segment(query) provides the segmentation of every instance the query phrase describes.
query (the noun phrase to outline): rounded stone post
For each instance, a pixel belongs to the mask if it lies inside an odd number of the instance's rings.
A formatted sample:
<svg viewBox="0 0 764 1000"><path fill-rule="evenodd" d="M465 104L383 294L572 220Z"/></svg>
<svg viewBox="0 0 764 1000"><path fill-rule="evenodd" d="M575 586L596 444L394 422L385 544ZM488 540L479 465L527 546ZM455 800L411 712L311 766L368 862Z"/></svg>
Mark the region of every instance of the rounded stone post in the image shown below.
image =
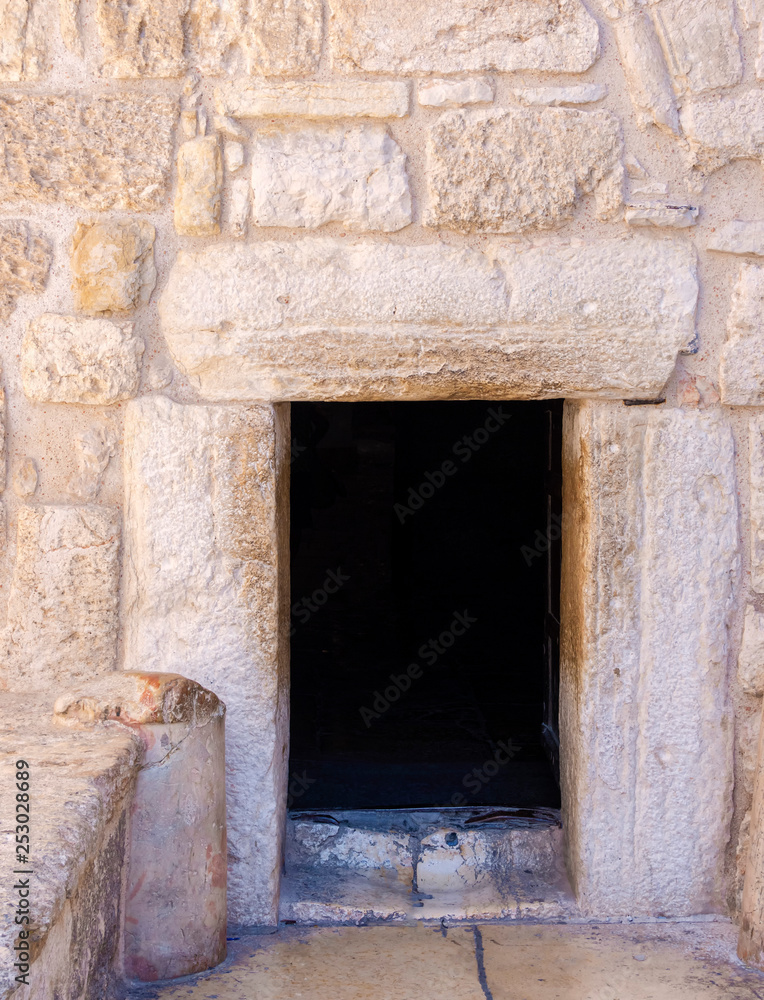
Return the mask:
<svg viewBox="0 0 764 1000"><path fill-rule="evenodd" d="M55 707L56 719L65 724L111 723L129 726L144 744L145 756L138 776L131 811L130 843L124 909L124 969L126 977L146 981L174 978L203 971L220 963L226 957L226 839L224 705L212 692L174 673L120 672L97 679L84 690L58 698Z"/></svg>

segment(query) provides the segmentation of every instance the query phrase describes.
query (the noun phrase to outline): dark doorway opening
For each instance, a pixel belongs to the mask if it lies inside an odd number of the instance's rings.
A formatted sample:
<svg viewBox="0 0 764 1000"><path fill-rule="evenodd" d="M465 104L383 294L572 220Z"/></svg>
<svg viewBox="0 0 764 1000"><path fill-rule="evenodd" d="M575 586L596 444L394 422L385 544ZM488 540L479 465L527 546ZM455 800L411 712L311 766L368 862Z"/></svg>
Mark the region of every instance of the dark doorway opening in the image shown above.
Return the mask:
<svg viewBox="0 0 764 1000"><path fill-rule="evenodd" d="M560 807L557 768L561 402L470 402L292 403L291 570L292 586L290 807L295 810L454 806Z"/></svg>

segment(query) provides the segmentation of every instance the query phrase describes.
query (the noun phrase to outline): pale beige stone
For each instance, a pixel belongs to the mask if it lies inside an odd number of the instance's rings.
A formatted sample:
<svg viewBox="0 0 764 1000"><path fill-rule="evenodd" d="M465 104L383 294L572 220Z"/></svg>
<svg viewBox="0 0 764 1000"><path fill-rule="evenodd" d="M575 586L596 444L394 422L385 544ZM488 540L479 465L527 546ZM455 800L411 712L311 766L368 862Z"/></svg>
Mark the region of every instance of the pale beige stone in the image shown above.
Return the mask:
<svg viewBox="0 0 764 1000"><path fill-rule="evenodd" d="M736 29L733 0L663 0L654 8L655 20L659 30L676 90L680 93L699 93L721 87L729 87L741 82L743 70L738 33Z"/></svg>
<svg viewBox="0 0 764 1000"><path fill-rule="evenodd" d="M684 244L635 238L604 241L581 247L555 245L501 250L499 263L474 250L436 245L414 247L325 240L215 247L179 255L159 304L163 330L175 362L204 396L214 399L281 400L285 399L490 398L591 395L648 399L657 396L674 368L677 352L692 349L697 289L693 248Z"/></svg>
<svg viewBox="0 0 764 1000"><path fill-rule="evenodd" d="M764 256L764 221L753 221L733 220L709 237L706 245L708 250L734 254L750 254L758 256Z"/></svg>
<svg viewBox="0 0 764 1000"><path fill-rule="evenodd" d="M103 477L111 459L115 455L117 446L117 436L114 428L107 425L96 425L76 435L74 441L77 469L67 485L67 491L71 497L81 502L91 502L96 499L101 488Z"/></svg>
<svg viewBox="0 0 764 1000"><path fill-rule="evenodd" d="M188 8L190 0L133 0L128 4L115 3L111 0L97 0L95 18L102 49L102 75L116 78L173 77L181 75L185 70L183 20Z"/></svg>
<svg viewBox="0 0 764 1000"><path fill-rule="evenodd" d="M280 407L179 405L159 395L135 401L128 406L125 431L126 529L126 665L131 668L174 671L182 666L183 674L213 690L227 705L226 734L229 864L229 920L244 924L276 924L286 805L288 734L289 563L288 520L282 513L288 508L289 437L288 414Z"/></svg>
<svg viewBox="0 0 764 1000"><path fill-rule="evenodd" d="M427 150L429 207L424 220L431 227L443 226L463 232L521 232L529 228L551 229L571 216L580 197L595 192L599 216L612 219L622 206L623 168L623 147L618 119L606 111L584 112L572 109L514 110L499 111L491 110L446 112L429 130Z"/></svg>
<svg viewBox="0 0 764 1000"><path fill-rule="evenodd" d="M52 258L52 249L47 239L31 229L26 222L17 220L0 221L0 322L7 321L14 309L19 295L42 292L46 284Z"/></svg>
<svg viewBox="0 0 764 1000"><path fill-rule="evenodd" d="M238 239L246 236L248 223L250 215L250 189L251 185L250 178L244 174L233 179L228 206L228 221L232 236Z"/></svg>
<svg viewBox="0 0 764 1000"><path fill-rule="evenodd" d="M213 136L200 136L182 144L178 152L177 170L178 174L174 210L175 227L178 234L192 236L207 236L216 235L220 232L221 198L223 175L222 161L218 139Z"/></svg>
<svg viewBox="0 0 764 1000"><path fill-rule="evenodd" d="M409 110L410 90L408 83L397 81L373 82L369 81L313 82L286 81L281 83L259 83L255 85L233 82L223 85L215 91L216 107L220 115L241 118L271 117L342 118L362 117L387 118L407 116Z"/></svg>
<svg viewBox="0 0 764 1000"><path fill-rule="evenodd" d="M15 82L39 79L46 70L46 50L44 34L39 16L42 6L41 0L0 0L0 81Z"/></svg>
<svg viewBox="0 0 764 1000"><path fill-rule="evenodd" d="M738 955L747 964L764 970L764 724L760 724L760 728L754 789L750 820L750 837L740 915L740 931L738 945Z"/></svg>
<svg viewBox="0 0 764 1000"><path fill-rule="evenodd" d="M15 470L13 477L13 488L17 496L24 498L33 496L37 489L38 483L38 474L36 465L33 459L29 457L25 457Z"/></svg>
<svg viewBox="0 0 764 1000"><path fill-rule="evenodd" d="M613 28L630 97L638 116L639 123L642 127L653 122L665 131L675 134L679 133L679 119L676 101L670 77L653 23L648 13L640 8L613 23Z"/></svg>
<svg viewBox="0 0 764 1000"><path fill-rule="evenodd" d="M682 128L689 141L691 163L704 173L709 173L730 162L741 159L757 159L761 161L764 154L764 91L750 90L737 96L728 97L697 98L684 102L680 114Z"/></svg>
<svg viewBox="0 0 764 1000"><path fill-rule="evenodd" d="M62 39L66 47L73 55L84 58L84 48L82 40L79 20L80 8L80 0L59 0L59 22Z"/></svg>
<svg viewBox="0 0 764 1000"><path fill-rule="evenodd" d="M751 586L757 593L764 593L764 418L757 415L750 417L749 426L750 495L750 560Z"/></svg>
<svg viewBox="0 0 764 1000"><path fill-rule="evenodd" d="M340 222L347 230L378 230L389 232L400 230L412 222L412 209L405 155L384 126L366 124L349 126L275 126L259 129L252 147L253 217L256 225L316 228L330 222Z"/></svg>
<svg viewBox="0 0 764 1000"><path fill-rule="evenodd" d="M390 73L456 73L494 70L505 72L520 70L578 73L588 70L599 55L599 31L596 23L579 0L545 0L531 5L524 0L489 0L478 7L468 0L456 0L446 5L434 0L357 0L329 0L328 42L333 66L338 70Z"/></svg>
<svg viewBox="0 0 764 1000"><path fill-rule="evenodd" d="M695 411L586 402L566 405L563 441L563 532L560 736L564 827L567 838L568 868L581 911L592 916L681 916L725 911L724 859L732 812L733 754L727 679L728 627L740 566L734 444L728 419L721 410Z"/></svg>
<svg viewBox="0 0 764 1000"><path fill-rule="evenodd" d="M54 314L43 314L30 322L22 347L21 364L21 378L25 394L33 401L106 405L128 399L137 394L140 375L140 365L144 347L143 341L133 334L133 323L117 323L104 319L82 319Z"/></svg>
<svg viewBox="0 0 764 1000"><path fill-rule="evenodd" d="M494 99L494 91L490 80L483 78L470 78L461 80L433 79L421 82L418 87L418 101L420 105L432 107L457 107L474 104L487 103L492 103Z"/></svg>
<svg viewBox="0 0 764 1000"><path fill-rule="evenodd" d="M12 690L50 690L50 686L88 678L116 669L120 539L119 512L113 508L98 506L60 507L54 506L21 507L17 513L17 555L9 597L7 625L2 637L0 669L4 683Z"/></svg>
<svg viewBox="0 0 764 1000"><path fill-rule="evenodd" d="M224 145L224 161L226 171L233 173L237 171L243 167L245 159L245 147L241 142L235 141L226 141Z"/></svg>
<svg viewBox="0 0 764 1000"><path fill-rule="evenodd" d="M764 615L752 605L747 605L745 612L743 635L737 665L737 674L740 685L745 693L760 697L764 694ZM757 498L757 506L761 503Z"/></svg>
<svg viewBox="0 0 764 1000"><path fill-rule="evenodd" d="M664 203L654 202L645 204L627 204L624 215L625 221L630 225L636 227L651 227L684 229L695 225L698 219L699 209L693 206L681 205L671 205Z"/></svg>
<svg viewBox="0 0 764 1000"><path fill-rule="evenodd" d="M632 196L647 196L651 197L656 196L667 196L669 187L668 183L655 180L646 180L630 185L629 191Z"/></svg>
<svg viewBox="0 0 764 1000"><path fill-rule="evenodd" d="M529 106L535 105L552 106L558 106L570 104L576 105L597 102L607 96L607 87L603 84L582 84L578 85L539 87L531 87L513 88L512 93L521 104Z"/></svg>
<svg viewBox="0 0 764 1000"><path fill-rule="evenodd" d="M70 96L30 95L0 96L0 201L54 202L61 201L96 211L114 209L148 211L160 208L165 202L169 180L173 129L177 113L176 102L160 95L138 96L124 94L90 98Z"/></svg>
<svg viewBox="0 0 764 1000"><path fill-rule="evenodd" d="M721 401L729 405L757 406L764 405L764 267L752 264L742 264L732 295L727 326L727 339L723 347L720 366Z"/></svg>
<svg viewBox="0 0 764 1000"><path fill-rule="evenodd" d="M78 309L88 313L117 312L131 310L147 303L156 283L153 248L156 231L150 223L140 220L115 220L103 223L79 224L73 236L73 248L71 262L74 279L75 304Z"/></svg>

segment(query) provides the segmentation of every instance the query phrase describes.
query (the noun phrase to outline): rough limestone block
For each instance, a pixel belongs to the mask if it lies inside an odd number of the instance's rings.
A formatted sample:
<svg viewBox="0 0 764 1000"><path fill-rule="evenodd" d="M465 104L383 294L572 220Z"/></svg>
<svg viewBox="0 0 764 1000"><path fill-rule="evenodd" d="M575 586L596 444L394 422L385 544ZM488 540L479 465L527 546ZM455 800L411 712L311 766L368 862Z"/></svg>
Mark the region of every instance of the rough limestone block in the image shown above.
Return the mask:
<svg viewBox="0 0 764 1000"><path fill-rule="evenodd" d="M744 626L741 646L738 657L737 670L738 679L744 692L760 698L764 693L764 615L752 605L748 605L745 611ZM761 501L757 501L757 506L761 505Z"/></svg>
<svg viewBox="0 0 764 1000"><path fill-rule="evenodd" d="M306 82L286 81L281 83L259 83L255 86L233 82L225 84L214 91L218 115L236 118L278 117L333 118L348 118L361 117L384 118L408 116L410 97L409 83L394 81L375 82L365 81L341 82Z"/></svg>
<svg viewBox="0 0 764 1000"><path fill-rule="evenodd" d="M761 159L764 154L764 91L752 90L735 97L698 98L684 102L680 113L681 125L689 143L692 164L704 173L709 173L730 162L741 159Z"/></svg>
<svg viewBox="0 0 764 1000"><path fill-rule="evenodd" d="M2 676L10 690L49 690L50 685L90 678L116 668L120 532L118 510L100 506L59 507L55 506L21 507L18 512L17 555L9 597L7 625L2 636Z"/></svg>
<svg viewBox="0 0 764 1000"><path fill-rule="evenodd" d="M47 402L107 405L131 398L137 394L140 377L141 357L144 351L144 342L133 334L133 323L117 323L104 319L88 319L52 314L43 314L30 322L22 345L21 378L26 397L36 402Z"/></svg>
<svg viewBox="0 0 764 1000"><path fill-rule="evenodd" d="M555 227L571 216L580 196L595 192L600 218L613 218L622 206L623 167L622 162L623 147L618 120L607 111L583 112L573 109L515 110L499 111L489 110L447 112L430 128L427 147L429 208L424 219L427 226L452 228L462 232L519 232L533 228L546 229Z"/></svg>
<svg viewBox="0 0 764 1000"><path fill-rule="evenodd" d="M30 229L26 222L17 220L0 222L0 322L6 322L10 316L20 295L41 292L46 284L52 259L52 248L46 239Z"/></svg>
<svg viewBox="0 0 764 1000"><path fill-rule="evenodd" d="M161 208L165 202L169 181L173 131L177 110L175 102L159 95L139 96L121 94L101 97L17 95L0 97L0 201L65 202L96 211L114 208L148 212Z"/></svg>
<svg viewBox="0 0 764 1000"><path fill-rule="evenodd" d="M223 178L222 158L217 138L213 136L201 136L183 143L179 148L177 168L178 176L174 210L175 229L180 235L199 236L217 235L220 231L221 197Z"/></svg>
<svg viewBox="0 0 764 1000"><path fill-rule="evenodd" d="M588 70L599 55L599 31L596 23L579 0L551 0L530 4L523 0L488 0L477 7L471 0L454 0L447 4L434 0L362 0L352 3L347 0L329 0L328 42L333 65L336 70L390 73L458 73L494 70L504 72L520 70L578 73Z"/></svg>
<svg viewBox="0 0 764 1000"><path fill-rule="evenodd" d="M733 86L741 81L743 73L739 36L735 27L735 13L732 0L664 0L654 8L655 21L661 37L675 88L680 93L699 93L721 87Z"/></svg>
<svg viewBox="0 0 764 1000"><path fill-rule="evenodd" d="M259 130L252 147L252 184L254 221L259 225L316 228L329 222L339 222L349 230L397 231L412 223L412 209L405 155L383 125L357 125L352 127L338 126L275 126Z"/></svg>
<svg viewBox="0 0 764 1000"><path fill-rule="evenodd" d="M84 59L84 47L81 35L79 19L80 7L80 0L59 0L59 25L62 39L67 50L80 59Z"/></svg>
<svg viewBox="0 0 764 1000"><path fill-rule="evenodd" d="M751 585L754 591L764 594L764 417L758 415L750 418L749 427L750 491L750 561Z"/></svg>
<svg viewBox="0 0 764 1000"><path fill-rule="evenodd" d="M625 221L630 225L636 227L655 227L684 229L695 225L698 219L699 209L693 206L679 205L670 205L658 202L644 204L628 204L624 214Z"/></svg>
<svg viewBox="0 0 764 1000"><path fill-rule="evenodd" d="M693 411L584 402L566 405L563 441L563 549L560 729L564 827L567 839L568 869L583 913L597 916L672 917L725 911L724 861L732 812L733 736L727 689L728 624L739 567L734 442L728 421L722 411Z"/></svg>
<svg viewBox="0 0 764 1000"><path fill-rule="evenodd" d="M708 250L736 254L750 254L758 256L764 256L764 221L752 221L734 220L710 236L706 245Z"/></svg>
<svg viewBox="0 0 764 1000"><path fill-rule="evenodd" d="M513 88L512 93L521 104L528 106L536 105L551 106L587 104L602 100L607 94L607 87L602 84L581 84L568 86L533 87Z"/></svg>
<svg viewBox="0 0 764 1000"><path fill-rule="evenodd" d="M202 972L222 962L226 955L226 842L224 706L212 692L176 674L117 671L58 697L53 707L58 724L72 727L109 722L109 728L124 726L137 736L145 750L131 805L130 842L126 883L124 969L128 978L151 982Z"/></svg>
<svg viewBox="0 0 764 1000"><path fill-rule="evenodd" d="M111 0L97 0L95 21L102 50L102 75L115 78L174 77L182 74L185 70L183 18L189 7L189 0L134 0L127 4L115 3Z"/></svg>
<svg viewBox="0 0 764 1000"><path fill-rule="evenodd" d="M727 339L723 347L720 366L720 385L722 402L728 405L759 406L764 404L764 267L752 264L742 264L738 280L733 290L727 326Z"/></svg>
<svg viewBox="0 0 764 1000"><path fill-rule="evenodd" d="M156 272L153 252L155 229L150 223L140 220L116 220L88 225L79 223L74 233L71 263L74 277L73 287L76 307L84 312L93 313L127 311L146 304L156 284Z"/></svg>
<svg viewBox="0 0 764 1000"><path fill-rule="evenodd" d="M537 398L582 395L652 399L659 394L674 368L677 352L690 349L695 337L694 317L697 298L694 251L686 244L630 238L575 247L552 244L531 249L501 249L499 262L475 250L434 245L413 247L319 239L296 242L217 247L178 255L159 305L163 331L176 363L203 395L213 399L282 400L286 399L485 398Z"/></svg>
<svg viewBox="0 0 764 1000"><path fill-rule="evenodd" d="M638 116L638 122L642 127L653 122L665 131L674 134L679 134L679 118L673 87L654 25L648 13L639 9L615 21L613 29L629 94Z"/></svg>
<svg viewBox="0 0 764 1000"><path fill-rule="evenodd" d="M457 107L474 104L485 103L492 103L494 99L494 93L493 86L489 80L484 78L472 78L463 80L431 79L420 83L418 89L418 101L420 105L432 107Z"/></svg>
<svg viewBox="0 0 764 1000"><path fill-rule="evenodd" d="M44 73L46 68L46 51L44 31L39 16L43 4L38 0L4 0L0 6L0 81L16 82L39 79Z"/></svg>
<svg viewBox="0 0 764 1000"><path fill-rule="evenodd" d="M33 459L29 457L25 457L16 469L13 476L13 486L15 494L22 498L28 498L34 495L37 489L38 483L38 474L36 465Z"/></svg>
<svg viewBox="0 0 764 1000"><path fill-rule="evenodd" d="M288 497L289 443L288 410L266 406L183 406L158 395L134 401L127 408L125 435L126 531L126 667L182 673L214 691L226 704L226 751L229 863L229 920L248 925L277 923L285 819L289 733L288 712L289 586Z"/></svg>
<svg viewBox="0 0 764 1000"><path fill-rule="evenodd" d="M247 175L243 174L235 177L231 185L227 219L232 234L236 239L245 237L247 232L247 226L250 214L250 180Z"/></svg>

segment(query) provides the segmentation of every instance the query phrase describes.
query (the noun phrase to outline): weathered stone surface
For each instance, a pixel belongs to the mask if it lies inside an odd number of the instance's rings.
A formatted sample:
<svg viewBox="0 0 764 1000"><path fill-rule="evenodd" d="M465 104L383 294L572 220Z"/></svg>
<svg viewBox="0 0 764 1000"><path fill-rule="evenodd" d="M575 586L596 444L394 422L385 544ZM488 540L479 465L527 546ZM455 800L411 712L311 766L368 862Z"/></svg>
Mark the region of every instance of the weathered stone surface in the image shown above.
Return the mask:
<svg viewBox="0 0 764 1000"><path fill-rule="evenodd" d="M0 222L0 322L6 322L10 316L20 295L43 291L47 281L52 257L52 251L49 242L40 235L31 230L26 222L13 220Z"/></svg>
<svg viewBox="0 0 764 1000"><path fill-rule="evenodd" d="M116 660L120 533L118 512L112 508L93 506L67 507L21 507L18 513L17 556L8 604L8 622L2 638L2 680L10 690L44 690L53 685L89 678L116 668Z"/></svg>
<svg viewBox="0 0 764 1000"><path fill-rule="evenodd" d="M447 6L433 0L362 0L350 3L345 0L330 0L329 47L334 67L339 70L391 73L459 73L463 72L533 70L576 73L587 71L599 54L599 34L597 25L579 1L545 0L530 5L524 0L489 0L478 8L469 0L455 0Z"/></svg>
<svg viewBox="0 0 764 1000"><path fill-rule="evenodd" d="M722 350L720 369L721 402L730 405L756 406L764 404L764 268L753 264L743 264L737 282L733 290L727 327L727 339Z"/></svg>
<svg viewBox="0 0 764 1000"><path fill-rule="evenodd" d="M279 83L261 83L243 86L237 82L227 83L215 91L216 107L220 115L241 118L271 117L342 118L362 117L383 118L403 117L409 113L410 92L408 83L397 81L372 82L366 81L341 82L303 82L288 81Z"/></svg>
<svg viewBox="0 0 764 1000"><path fill-rule="evenodd" d="M624 215L625 220L629 225L637 227L658 227L684 229L696 224L699 212L698 207L683 205L671 205L659 202L644 204L631 204L627 205Z"/></svg>
<svg viewBox="0 0 764 1000"><path fill-rule="evenodd" d="M761 697L764 693L764 614L756 610L754 606L748 605L745 611L744 625L742 641L737 664L737 676L742 688L745 693Z"/></svg>
<svg viewBox="0 0 764 1000"><path fill-rule="evenodd" d="M535 105L551 106L587 104L601 100L607 95L607 87L602 84L579 84L581 85L513 88L512 93L521 104L530 106Z"/></svg>
<svg viewBox="0 0 764 1000"><path fill-rule="evenodd" d="M72 266L76 307L85 312L94 313L127 311L147 303L156 283L156 274L153 252L155 229L150 223L140 220L115 220L91 225L79 224L73 236Z"/></svg>
<svg viewBox="0 0 764 1000"><path fill-rule="evenodd" d="M135 401L128 406L125 434L126 518L126 666L141 669L179 671L214 691L227 705L226 737L229 861L229 919L237 924L276 924L286 802L288 737L288 519L283 516L288 507L289 432L287 411L277 407L184 406L157 395Z"/></svg>
<svg viewBox="0 0 764 1000"><path fill-rule="evenodd" d="M671 81L660 44L652 21L648 13L640 8L613 23L613 28L630 97L642 126L652 122L670 133L679 133L679 117Z"/></svg>
<svg viewBox="0 0 764 1000"><path fill-rule="evenodd" d="M133 323L117 323L104 319L83 319L53 314L43 314L30 322L22 346L21 375L24 391L28 398L36 402L50 402L107 405L133 397L138 391L141 357L144 350L144 342L133 334Z"/></svg>
<svg viewBox="0 0 764 1000"><path fill-rule="evenodd" d="M309 128L276 126L259 130L252 151L253 218L258 225L316 228L328 222L340 222L349 230L379 230L389 232L404 228L412 222L412 209L405 155L384 126L358 125L354 126L314 126Z"/></svg>
<svg viewBox="0 0 764 1000"><path fill-rule="evenodd" d="M758 256L764 256L764 221L752 221L734 220L710 236L707 243L707 249L715 251L736 254L752 254Z"/></svg>
<svg viewBox="0 0 764 1000"><path fill-rule="evenodd" d="M677 352L692 345L697 288L693 249L667 241L628 239L598 242L585 247L556 246L502 250L498 264L474 250L441 246L348 245L342 240L318 240L223 247L179 255L159 304L164 333L177 364L208 399L275 399L493 398L587 395L652 398L658 395L674 367Z"/></svg>
<svg viewBox="0 0 764 1000"><path fill-rule="evenodd" d="M750 560L751 586L757 593L764 593L764 417L757 415L750 418L749 425L750 494Z"/></svg>
<svg viewBox="0 0 764 1000"><path fill-rule="evenodd" d="M680 115L682 128L689 141L692 163L702 172L709 173L730 162L741 159L761 159L764 155L764 91L753 90L734 97L698 98L684 102Z"/></svg>
<svg viewBox="0 0 764 1000"><path fill-rule="evenodd" d="M219 0L139 0L128 5L115 4L109 0L97 0L96 22L102 49L102 73L115 78L176 77L192 66L204 74L217 75L242 65L248 75L300 75L316 72L320 53L323 14L320 0L299 0L285 5L281 0L252 0L248 3L226 3Z"/></svg>
<svg viewBox="0 0 764 1000"><path fill-rule="evenodd" d="M54 202L58 200L93 210L120 209L146 211L161 208L165 201L169 179L173 129L177 112L174 101L158 95L136 96L123 94L103 97L45 96L30 95L0 96L0 201Z"/></svg>
<svg viewBox="0 0 764 1000"><path fill-rule="evenodd" d="M245 160L245 147L243 143L236 141L226 141L224 145L224 161L226 172L234 173L243 167Z"/></svg>
<svg viewBox="0 0 764 1000"><path fill-rule="evenodd" d="M454 107L482 103L492 103L494 98L493 86L490 81L484 78L471 78L463 80L431 79L420 83L418 89L418 101L420 105L434 107Z"/></svg>
<svg viewBox="0 0 764 1000"><path fill-rule="evenodd" d="M42 5L39 0L4 0L0 5L0 81L16 82L36 79L42 76L46 68L45 61L46 53L45 40L39 15Z"/></svg>
<svg viewBox="0 0 764 1000"><path fill-rule="evenodd" d="M760 723L753 799L750 814L750 837L745 868L745 876L740 911L740 930L738 944L738 956L747 964L764 969L764 717Z"/></svg>
<svg viewBox="0 0 764 1000"><path fill-rule="evenodd" d="M739 565L734 444L728 420L721 411L666 410L595 403L567 404L563 440L563 555L560 731L564 827L567 832L568 866L580 906L588 915L677 916L724 911L724 856L732 810L732 731L727 688L728 622Z"/></svg>
<svg viewBox="0 0 764 1000"><path fill-rule="evenodd" d="M71 53L80 58L84 58L84 48L81 36L79 20L80 0L59 0L59 23L62 39L66 47Z"/></svg>
<svg viewBox="0 0 764 1000"><path fill-rule="evenodd" d="M111 0L96 0L96 23L102 48L102 71L104 75L117 78L170 77L181 75L185 68L183 18L189 7L189 0L139 0L125 4L115 3Z"/></svg>
<svg viewBox="0 0 764 1000"><path fill-rule="evenodd" d="M19 868L13 846L15 839L15 764L20 758L28 763L34 812L31 856L34 874L30 878L32 922L29 926L32 958L28 989L14 982L15 945L23 925L14 923L15 907L5 905L0 913L0 995L27 1000L55 997L61 1000L99 1000L110 995L118 971L122 918L123 866L127 848L127 810L143 753L141 743L126 727L68 730L54 725L52 709L55 692L49 690L23 696L4 692L0 701L0 763L7 778L0 789L0 838L5 846L0 862L0 880L12 887L20 877L12 871Z"/></svg>
<svg viewBox="0 0 764 1000"><path fill-rule="evenodd" d="M102 482L103 474L115 453L117 445L117 435L113 427L101 425L93 427L76 435L74 441L77 465L77 470L67 484L67 492L74 499L83 502L92 502L97 498Z"/></svg>
<svg viewBox="0 0 764 1000"><path fill-rule="evenodd" d="M733 86L742 80L743 70L738 33L735 27L735 14L732 0L664 0L654 8L656 23L661 34L670 72L678 93L698 93L717 88Z"/></svg>
<svg viewBox="0 0 764 1000"><path fill-rule="evenodd" d="M529 228L551 229L571 216L580 196L595 192L599 216L612 219L622 206L623 167L621 160L623 151L619 123L608 111L586 112L571 109L519 110L499 111L489 110L447 112L431 127L428 137L428 181L429 207L424 222L431 227L443 226L465 232L521 232Z"/></svg>
<svg viewBox="0 0 764 1000"><path fill-rule="evenodd" d="M13 488L18 497L25 498L33 496L36 491L38 483L38 475L36 465L33 459L25 457L16 469L13 476Z"/></svg>
<svg viewBox="0 0 764 1000"><path fill-rule="evenodd" d="M201 136L183 143L178 152L178 174L174 210L175 229L180 235L199 236L217 235L220 231L221 197L223 178L223 169L220 149L216 136Z"/></svg>
<svg viewBox="0 0 764 1000"><path fill-rule="evenodd" d="M234 178L231 188L227 220L230 226L232 236L238 239L246 236L248 222L250 215L250 178L244 174Z"/></svg>

